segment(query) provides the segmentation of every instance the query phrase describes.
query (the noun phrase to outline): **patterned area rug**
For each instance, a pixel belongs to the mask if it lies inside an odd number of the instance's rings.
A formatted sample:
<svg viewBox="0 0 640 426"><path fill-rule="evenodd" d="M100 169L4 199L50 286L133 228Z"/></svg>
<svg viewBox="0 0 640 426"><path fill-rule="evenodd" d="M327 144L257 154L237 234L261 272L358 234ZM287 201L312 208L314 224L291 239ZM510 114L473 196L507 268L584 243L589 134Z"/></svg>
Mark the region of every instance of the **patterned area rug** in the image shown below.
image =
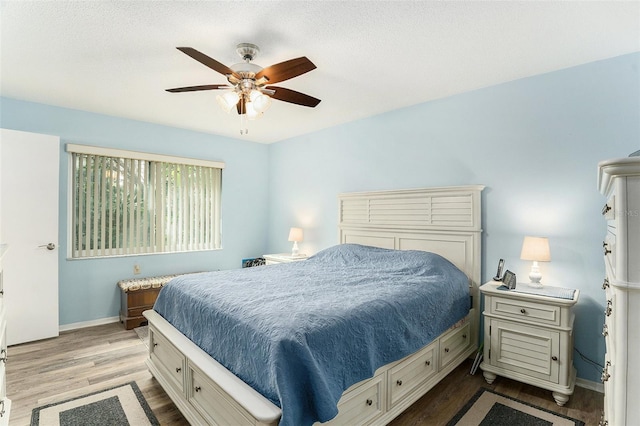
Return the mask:
<svg viewBox="0 0 640 426"><path fill-rule="evenodd" d="M48 426L52 425L69 426L159 426L159 423L148 405L136 383L132 382L123 385L64 401L51 404L41 407L35 408L32 413L31 426Z"/></svg>
<svg viewBox="0 0 640 426"><path fill-rule="evenodd" d="M512 426L516 425L539 426L585 426L584 422L564 416L492 391L493 390L481 388L446 426Z"/></svg>

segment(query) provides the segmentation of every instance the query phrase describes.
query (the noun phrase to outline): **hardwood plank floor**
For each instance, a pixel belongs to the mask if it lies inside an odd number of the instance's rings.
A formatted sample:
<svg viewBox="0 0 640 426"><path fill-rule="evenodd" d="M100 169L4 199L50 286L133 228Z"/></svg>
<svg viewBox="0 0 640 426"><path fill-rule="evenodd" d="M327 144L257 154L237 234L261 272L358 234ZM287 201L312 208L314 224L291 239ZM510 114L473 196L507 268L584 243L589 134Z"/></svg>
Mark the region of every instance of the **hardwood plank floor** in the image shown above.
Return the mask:
<svg viewBox="0 0 640 426"><path fill-rule="evenodd" d="M15 426L29 425L33 408L133 381L137 383L154 413L162 425L180 426L189 425L166 394L148 371L144 362L147 355L146 347L133 330L125 331L120 323L105 325L65 332L57 338L13 346L8 349L7 376L7 393L12 402L10 425ZM598 425L603 404L602 394L576 386L575 393L565 407L558 407L553 400L550 392L514 381L500 377L491 385L486 384L480 371L473 376L469 374L470 361L463 364L427 394L391 423L391 426L445 425L480 387L487 387L506 395L517 398L537 406L584 421L588 425Z"/></svg>

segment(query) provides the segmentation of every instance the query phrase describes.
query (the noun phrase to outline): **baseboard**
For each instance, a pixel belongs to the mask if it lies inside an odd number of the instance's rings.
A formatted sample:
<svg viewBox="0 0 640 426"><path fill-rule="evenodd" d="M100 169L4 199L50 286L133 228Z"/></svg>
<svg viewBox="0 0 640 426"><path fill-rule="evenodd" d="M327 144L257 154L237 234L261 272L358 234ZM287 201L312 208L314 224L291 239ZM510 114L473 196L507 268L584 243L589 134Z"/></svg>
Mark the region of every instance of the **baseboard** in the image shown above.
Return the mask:
<svg viewBox="0 0 640 426"><path fill-rule="evenodd" d="M576 381L575 385L584 388L596 391L604 394L604 386L602 383L596 382L591 381L579 378L577 378Z"/></svg>
<svg viewBox="0 0 640 426"><path fill-rule="evenodd" d="M62 332L89 327L119 322L120 319L119 316L111 317L105 318L89 321L75 323L62 325L59 327L59 331Z"/></svg>

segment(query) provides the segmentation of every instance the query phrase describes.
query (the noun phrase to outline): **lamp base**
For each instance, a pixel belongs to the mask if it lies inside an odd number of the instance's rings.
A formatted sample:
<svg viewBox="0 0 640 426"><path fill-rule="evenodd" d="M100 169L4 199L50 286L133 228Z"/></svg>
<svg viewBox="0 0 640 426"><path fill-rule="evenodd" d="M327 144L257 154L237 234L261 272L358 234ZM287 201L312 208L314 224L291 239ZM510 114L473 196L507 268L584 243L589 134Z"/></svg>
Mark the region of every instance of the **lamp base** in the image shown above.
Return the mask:
<svg viewBox="0 0 640 426"><path fill-rule="evenodd" d="M299 249L296 241L295 240L293 245L292 252L292 257L295 257L299 255Z"/></svg>
<svg viewBox="0 0 640 426"><path fill-rule="evenodd" d="M540 282L542 278L542 274L540 272L539 265L537 261L533 261L533 262L529 276L530 280L530 283L528 283L529 287L538 288L542 288L543 284Z"/></svg>

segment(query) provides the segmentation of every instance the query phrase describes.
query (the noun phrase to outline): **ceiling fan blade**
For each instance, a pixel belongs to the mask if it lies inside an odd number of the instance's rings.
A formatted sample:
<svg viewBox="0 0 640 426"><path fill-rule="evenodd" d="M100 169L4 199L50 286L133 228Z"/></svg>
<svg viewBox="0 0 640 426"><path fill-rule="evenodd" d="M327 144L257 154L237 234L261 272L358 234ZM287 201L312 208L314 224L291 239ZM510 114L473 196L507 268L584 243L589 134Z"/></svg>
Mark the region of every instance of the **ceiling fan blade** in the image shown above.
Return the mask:
<svg viewBox="0 0 640 426"><path fill-rule="evenodd" d="M178 88L166 89L167 92L175 93L184 92L198 91L207 90L212 90L230 88L230 86L226 85L219 85L215 84L213 85L204 85L184 87Z"/></svg>
<svg viewBox="0 0 640 426"><path fill-rule="evenodd" d="M293 59L270 66L259 71L255 76L256 80L262 77L268 78L268 83L275 83L287 80L313 70L317 67L306 57L302 57Z"/></svg>
<svg viewBox="0 0 640 426"><path fill-rule="evenodd" d="M318 105L321 101L321 100L305 94L293 90L280 87L273 86L269 86L265 88L267 89L276 91L270 96L273 98L282 101L304 106L310 107L314 107Z"/></svg>
<svg viewBox="0 0 640 426"><path fill-rule="evenodd" d="M179 50L208 67L224 75L230 74L238 77L236 73L231 69L225 65L206 55L192 48L188 47L177 47L178 51Z"/></svg>

